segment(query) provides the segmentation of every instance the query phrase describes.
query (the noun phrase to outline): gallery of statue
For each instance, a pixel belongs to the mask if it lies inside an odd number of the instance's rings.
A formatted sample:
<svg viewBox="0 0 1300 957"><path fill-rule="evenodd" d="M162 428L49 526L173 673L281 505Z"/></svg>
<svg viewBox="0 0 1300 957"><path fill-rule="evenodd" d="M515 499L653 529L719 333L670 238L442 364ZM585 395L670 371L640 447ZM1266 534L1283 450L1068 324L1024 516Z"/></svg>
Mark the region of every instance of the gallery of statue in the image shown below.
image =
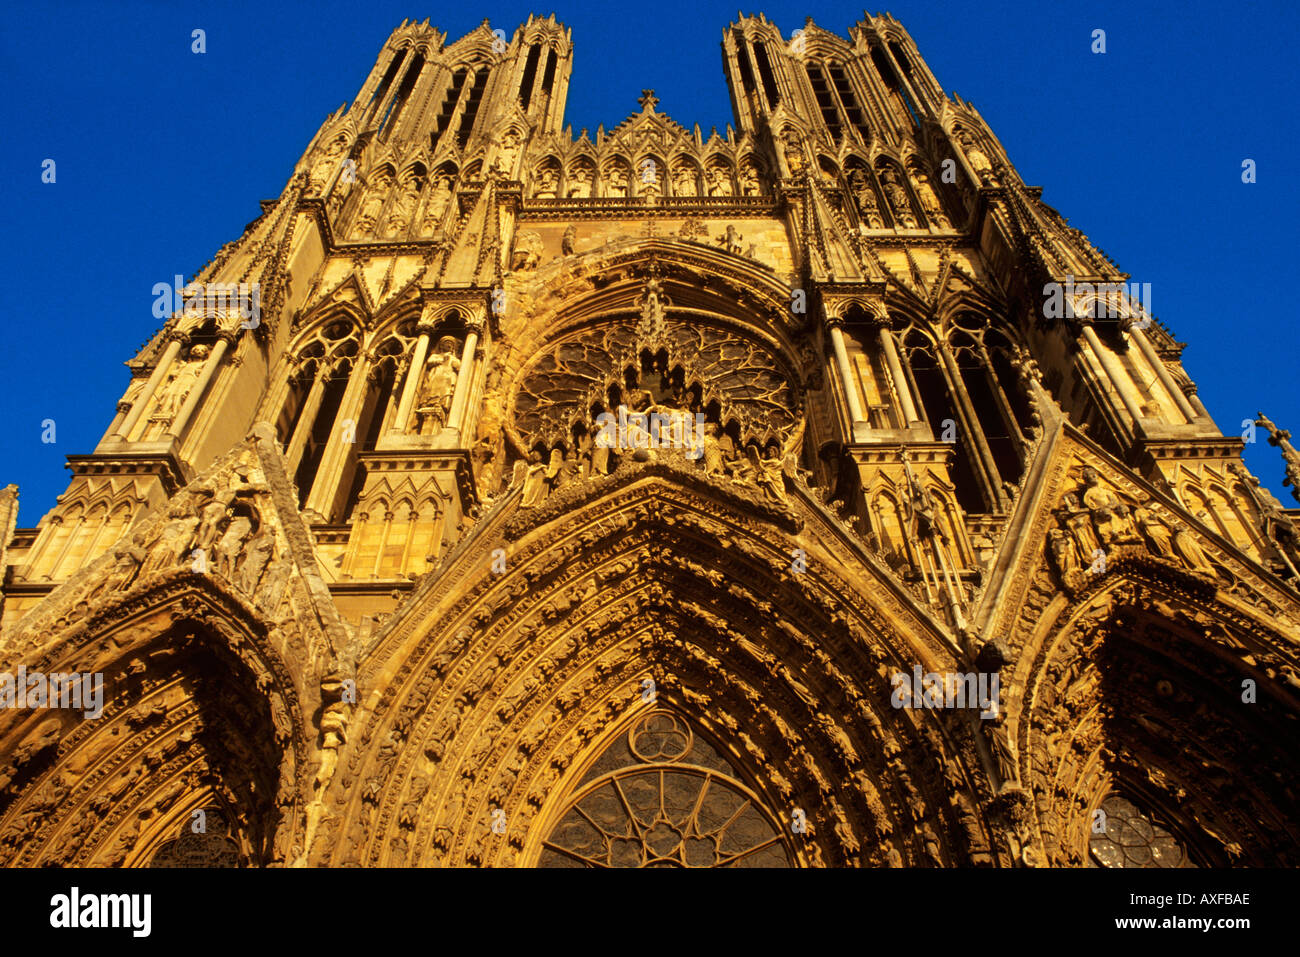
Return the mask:
<svg viewBox="0 0 1300 957"><path fill-rule="evenodd" d="M195 276L183 302L129 364L132 377L97 447L69 458L71 485L35 528L15 528L16 488L0 493L1 669L10 674L103 674L102 715L64 707L0 707L0 861L12 866L1238 866L1299 864L1300 598L1295 517L1241 465L1242 427L1214 424L1180 362L1184 344L1145 310L1101 291L1130 278L1027 186L976 109L943 91L903 27L888 15L865 18L844 37L809 24L792 38L759 15L726 27L721 49L736 122L722 133L684 127L659 111L651 90L615 129L563 126L572 37L554 18L532 18L510 35L485 23L455 43L426 23L404 22L388 39L354 103L327 117L278 196ZM916 675L992 680L989 701L897 692ZM1300 480L1300 453L1261 415L1258 428ZM1075 291L1064 317L1046 307L1052 283ZM256 287L259 313L219 294Z"/></svg>

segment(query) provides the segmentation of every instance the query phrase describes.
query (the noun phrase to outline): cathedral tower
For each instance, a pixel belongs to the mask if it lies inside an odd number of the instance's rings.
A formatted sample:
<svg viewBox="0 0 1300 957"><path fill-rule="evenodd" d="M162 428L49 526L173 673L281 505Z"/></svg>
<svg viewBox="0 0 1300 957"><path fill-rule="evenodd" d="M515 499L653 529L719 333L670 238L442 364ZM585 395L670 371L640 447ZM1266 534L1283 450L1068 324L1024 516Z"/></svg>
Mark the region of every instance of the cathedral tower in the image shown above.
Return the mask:
<svg viewBox="0 0 1300 957"><path fill-rule="evenodd" d="M159 330L129 363L133 375L96 448L69 458L72 483L36 529L14 529L15 489L0 493L4 704L17 700L13 674L44 676L51 694L0 710L0 859L15 865L683 865L1160 866L1300 863L1294 747L1300 703L1300 551L1289 512L1240 463L1241 440L1219 431L1180 362L1183 345L1149 310L1150 296L1027 186L973 105L945 94L904 28L888 15L863 18L843 37L809 23L788 38L762 16L738 19L721 36L735 125L707 136L660 113L651 89L617 127L576 134L563 124L573 40L555 18L531 18L510 35L486 23L454 43L426 21L397 27L352 102L326 118L276 200L195 275L156 287ZM1262 418L1298 476L1300 460L1282 432Z"/></svg>

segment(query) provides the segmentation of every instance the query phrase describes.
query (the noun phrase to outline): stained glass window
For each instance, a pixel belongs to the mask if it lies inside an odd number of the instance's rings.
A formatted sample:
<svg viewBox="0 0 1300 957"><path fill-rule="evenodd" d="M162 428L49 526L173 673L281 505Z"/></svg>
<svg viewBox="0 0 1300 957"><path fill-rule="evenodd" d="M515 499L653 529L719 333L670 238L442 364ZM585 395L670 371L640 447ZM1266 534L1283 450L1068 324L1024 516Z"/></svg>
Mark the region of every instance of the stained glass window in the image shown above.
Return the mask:
<svg viewBox="0 0 1300 957"><path fill-rule="evenodd" d="M1172 834L1152 821L1132 803L1125 798L1112 794L1105 798L1100 807L1101 815L1094 817L1094 825L1090 840L1090 850L1095 865L1111 868L1172 868L1190 866L1185 851Z"/></svg>
<svg viewBox="0 0 1300 957"><path fill-rule="evenodd" d="M545 842L538 864L543 867L786 867L792 864L777 820L764 806L758 796L741 782L733 766L676 714L658 709L641 717L603 753L579 784L558 824Z"/></svg>

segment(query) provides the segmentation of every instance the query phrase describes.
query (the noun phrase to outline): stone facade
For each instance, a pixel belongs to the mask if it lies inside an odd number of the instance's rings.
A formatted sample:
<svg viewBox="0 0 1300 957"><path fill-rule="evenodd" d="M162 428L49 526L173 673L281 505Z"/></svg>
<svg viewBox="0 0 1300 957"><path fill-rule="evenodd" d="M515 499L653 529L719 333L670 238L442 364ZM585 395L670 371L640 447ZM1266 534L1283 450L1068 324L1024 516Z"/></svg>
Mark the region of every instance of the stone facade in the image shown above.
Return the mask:
<svg viewBox="0 0 1300 957"><path fill-rule="evenodd" d="M72 484L36 529L15 529L16 488L0 491L4 669L103 675L102 715L51 707L0 708L0 859L12 865L1032 866L1300 864L1296 760L1300 618L1294 517L1260 486L1197 398L1173 334L1139 309L1113 318L1088 295L1128 277L1026 185L971 104L945 95L903 27L888 15L863 19L844 38L812 25L790 39L759 15L728 26L722 48L737 126L705 136L660 114L652 90L614 130L561 128L573 46L556 20L531 18L510 37L485 25L453 43L427 23L403 23L389 38L355 102L325 119L279 198L195 276L198 289L130 363L133 377L98 447L71 459ZM980 700L939 696L923 676L968 676ZM1067 316L1052 316L1043 296L1053 284L1075 284ZM1260 418L1298 476L1300 461L1285 432Z"/></svg>

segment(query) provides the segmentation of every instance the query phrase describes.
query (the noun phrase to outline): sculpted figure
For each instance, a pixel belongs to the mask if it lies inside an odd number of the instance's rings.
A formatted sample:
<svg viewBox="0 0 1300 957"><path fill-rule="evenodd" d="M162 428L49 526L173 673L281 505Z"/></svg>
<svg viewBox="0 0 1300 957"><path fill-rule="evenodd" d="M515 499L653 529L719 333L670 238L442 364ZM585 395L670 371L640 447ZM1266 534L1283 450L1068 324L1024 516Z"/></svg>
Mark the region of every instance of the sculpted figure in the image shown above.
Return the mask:
<svg viewBox="0 0 1300 957"><path fill-rule="evenodd" d="M606 195L612 197L626 197L628 193L628 176L626 170L620 165L614 165L607 171L605 187Z"/></svg>
<svg viewBox="0 0 1300 957"><path fill-rule="evenodd" d="M410 223L419 201L419 197L424 183L414 174L406 176L401 189L390 207L385 226L386 235L395 236L404 231Z"/></svg>
<svg viewBox="0 0 1300 957"><path fill-rule="evenodd" d="M571 198L590 198L593 177L591 169L583 165L579 165L574 169L570 179L570 183L568 195Z"/></svg>
<svg viewBox="0 0 1300 957"><path fill-rule="evenodd" d="M358 238L372 235L378 223L379 216L385 201L393 186L393 175L384 167L377 171L363 198L360 210L355 223L354 233Z"/></svg>
<svg viewBox="0 0 1300 957"><path fill-rule="evenodd" d="M849 185L863 219L870 228L883 228L884 222L879 209L878 200L874 189L870 184L864 171L855 168L849 177Z"/></svg>
<svg viewBox="0 0 1300 957"><path fill-rule="evenodd" d="M1139 507L1134 512L1134 520L1144 542L1150 552L1158 556L1166 557L1172 555L1172 538L1169 529L1154 516L1150 510L1144 507Z"/></svg>
<svg viewBox="0 0 1300 957"><path fill-rule="evenodd" d="M709 195L726 197L732 195L732 189L729 176L725 170L720 167L712 167L709 171Z"/></svg>
<svg viewBox="0 0 1300 957"><path fill-rule="evenodd" d="M445 176L439 176L436 180L434 187L427 203L421 233L425 235L431 235L440 225L451 199L450 179Z"/></svg>
<svg viewBox="0 0 1300 957"><path fill-rule="evenodd" d="M174 364L164 385L159 388L156 408L149 418L155 436L170 424L183 405L201 374L203 363L208 355L208 347L202 343L194 345L190 350L188 361Z"/></svg>
<svg viewBox="0 0 1300 957"><path fill-rule="evenodd" d="M313 194L319 194L324 188L329 179L337 161L346 148L346 141L345 137L338 137L331 143L321 158L313 165L309 174L309 182L308 193Z"/></svg>
<svg viewBox="0 0 1300 957"><path fill-rule="evenodd" d="M881 173L882 188L894 214L896 223L905 228L915 228L917 223L911 207L910 201L905 190L898 179L897 173L891 168L886 167Z"/></svg>
<svg viewBox="0 0 1300 957"><path fill-rule="evenodd" d="M264 570L274 554L275 548L273 531L265 525L260 533L249 543L240 572L239 585L246 593L253 594Z"/></svg>
<svg viewBox="0 0 1300 957"><path fill-rule="evenodd" d="M758 175L756 169L751 165L747 164L741 168L740 178L741 194L744 196L758 196L760 193L760 185Z"/></svg>
<svg viewBox="0 0 1300 957"><path fill-rule="evenodd" d="M944 213L938 197L930 183L928 176L924 172L916 171L913 178L913 184L922 208L934 226L943 229L949 228L950 224Z"/></svg>
<svg viewBox="0 0 1300 957"><path fill-rule="evenodd" d="M1172 540L1172 544L1174 552L1190 570L1210 575L1214 575L1214 570L1196 538L1183 524L1177 522Z"/></svg>
<svg viewBox="0 0 1300 957"><path fill-rule="evenodd" d="M993 167L987 156L976 146L971 136L963 131L959 137L959 141L972 167L984 185L991 185L993 181Z"/></svg>
<svg viewBox="0 0 1300 957"><path fill-rule="evenodd" d="M677 167L673 174L673 194L680 197L693 197L697 195L697 187L695 173L689 166L682 165Z"/></svg>
<svg viewBox="0 0 1300 957"><path fill-rule="evenodd" d="M558 190L558 173L552 167L546 166L539 171L535 196L537 198L555 198Z"/></svg>
<svg viewBox="0 0 1300 957"><path fill-rule="evenodd" d="M563 255L568 256L575 254L577 232L577 228L575 224L570 224L566 229L562 237L561 244L561 251Z"/></svg>
<svg viewBox="0 0 1300 957"><path fill-rule="evenodd" d="M210 550L216 541L224 525L234 494L232 490L220 490L215 493L210 501L200 509L200 521L194 544L195 549Z"/></svg>
<svg viewBox="0 0 1300 957"><path fill-rule="evenodd" d="M522 507L533 507L544 501L547 491L546 478L547 466L542 461L541 452L533 451L529 457L529 461L523 481Z"/></svg>
<svg viewBox="0 0 1300 957"><path fill-rule="evenodd" d="M1048 532L1048 549L1051 560L1062 580L1067 580L1079 566L1073 543L1062 529L1056 528Z"/></svg>
<svg viewBox="0 0 1300 957"><path fill-rule="evenodd" d="M163 527L158 538L152 547L142 573L146 574L156 570L175 567L185 561L190 551L190 546L200 519L194 512L192 506L186 501L179 499L172 503L167 512L168 521Z"/></svg>
<svg viewBox="0 0 1300 957"><path fill-rule="evenodd" d="M1082 498L1084 506L1090 510L1098 537L1103 547L1109 547L1112 543L1131 539L1131 520L1128 507L1112 492L1100 484L1100 480L1095 470L1089 467L1084 469L1082 475L1085 486Z"/></svg>
<svg viewBox="0 0 1300 957"><path fill-rule="evenodd" d="M252 529L252 522L246 515L235 515L231 520L224 534L217 545L216 564L217 570L233 581L245 541Z"/></svg>
<svg viewBox="0 0 1300 957"><path fill-rule="evenodd" d="M439 340L437 352L429 356L416 404L417 430L420 435L435 434L446 426L461 362L453 353L457 342L448 336Z"/></svg>

